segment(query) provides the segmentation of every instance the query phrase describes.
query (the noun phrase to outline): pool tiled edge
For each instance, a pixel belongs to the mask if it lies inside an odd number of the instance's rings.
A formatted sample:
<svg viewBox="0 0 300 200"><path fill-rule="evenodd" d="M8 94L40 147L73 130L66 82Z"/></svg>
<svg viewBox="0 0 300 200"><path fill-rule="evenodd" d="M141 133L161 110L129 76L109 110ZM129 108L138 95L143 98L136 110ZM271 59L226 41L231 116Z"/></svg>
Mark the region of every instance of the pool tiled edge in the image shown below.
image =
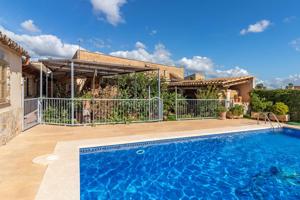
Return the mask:
<svg viewBox="0 0 300 200"><path fill-rule="evenodd" d="M264 125L249 125L251 126L229 127L223 128L209 129L190 131L171 132L153 133L153 135L138 135L118 137L104 138L100 139L82 140L66 142L58 142L53 153L59 157L59 159L49 165L46 171L38 192L36 196L36 200L61 199L59 200L70 199L80 199L80 178L79 160L80 148L83 148L114 145L129 144L151 142L161 140L170 140L180 138L180 139L184 138L206 136L211 135L241 132L266 129L271 127Z"/></svg>

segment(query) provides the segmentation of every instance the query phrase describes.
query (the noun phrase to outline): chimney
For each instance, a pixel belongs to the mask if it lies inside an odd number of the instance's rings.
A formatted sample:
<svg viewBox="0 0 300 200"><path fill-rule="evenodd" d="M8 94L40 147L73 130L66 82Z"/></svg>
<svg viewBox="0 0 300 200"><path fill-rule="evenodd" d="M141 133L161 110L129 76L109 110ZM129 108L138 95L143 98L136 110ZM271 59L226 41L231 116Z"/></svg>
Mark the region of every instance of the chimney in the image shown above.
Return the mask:
<svg viewBox="0 0 300 200"><path fill-rule="evenodd" d="M184 79L187 80L205 80L205 76L201 73L195 73L190 75L185 77Z"/></svg>

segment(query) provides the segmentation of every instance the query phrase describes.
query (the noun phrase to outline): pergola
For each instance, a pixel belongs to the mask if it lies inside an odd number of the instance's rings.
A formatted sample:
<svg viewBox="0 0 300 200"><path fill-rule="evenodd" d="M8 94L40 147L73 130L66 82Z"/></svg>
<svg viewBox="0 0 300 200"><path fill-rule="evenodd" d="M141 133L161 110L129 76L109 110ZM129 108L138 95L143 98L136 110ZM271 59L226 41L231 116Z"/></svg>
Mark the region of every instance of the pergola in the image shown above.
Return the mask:
<svg viewBox="0 0 300 200"><path fill-rule="evenodd" d="M74 96L75 92L74 81L74 77L79 76L84 77L93 78L93 87L95 84L95 77L98 75L105 77L126 74L140 72L147 72L156 71L158 75L157 74L158 83L157 88L158 86L158 97L160 100L160 72L159 68L154 68L146 65L143 67L139 66L127 65L123 65L112 63L104 63L100 62L88 61L77 59L41 59L40 62L42 63L40 67L40 98L43 98L43 73L45 73L45 69L42 67L44 66L47 68L46 73L47 78L46 79L46 87L48 90L48 75L52 76L51 77L51 91L53 91L53 77L54 75L62 78L70 76L71 80L71 95L70 100L72 100L72 119L74 119ZM159 111L161 107L159 103ZM54 92L51 92L51 97Z"/></svg>
<svg viewBox="0 0 300 200"><path fill-rule="evenodd" d="M106 63L100 62L88 61L77 59L43 59L39 60L42 64L40 70L40 98L43 94L42 89L43 91L43 65L48 69L50 69L46 71L51 75L51 87L53 87L53 75L57 76L64 77L70 76L71 80L71 98L74 99L74 77L77 76L92 78L98 75L105 77L109 77L117 75L127 74L131 73L142 72L157 71L158 77L158 96L160 99L160 75L159 68L156 68L145 65L144 67L139 66L127 65L123 65L112 63ZM46 84L48 84L48 79L46 79Z"/></svg>

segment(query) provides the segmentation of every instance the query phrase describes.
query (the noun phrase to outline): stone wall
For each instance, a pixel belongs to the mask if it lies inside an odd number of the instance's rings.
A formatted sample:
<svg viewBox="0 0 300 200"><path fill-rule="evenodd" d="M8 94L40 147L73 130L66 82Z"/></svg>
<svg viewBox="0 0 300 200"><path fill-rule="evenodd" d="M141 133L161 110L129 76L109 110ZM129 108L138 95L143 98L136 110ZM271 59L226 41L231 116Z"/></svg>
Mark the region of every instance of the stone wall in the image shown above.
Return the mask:
<svg viewBox="0 0 300 200"><path fill-rule="evenodd" d="M0 146L7 143L8 141L21 132L23 119L22 96L22 61L21 56L17 54L6 46L5 46L0 43L0 50L1 58L0 56L1 61L6 63L8 67L8 83L9 101L7 104L3 105L0 104Z"/></svg>
<svg viewBox="0 0 300 200"><path fill-rule="evenodd" d="M0 116L0 124L1 122L0 131L0 146L5 144L21 132L22 123L20 119L22 118L22 109L13 109L15 110L10 109L10 110L1 113Z"/></svg>

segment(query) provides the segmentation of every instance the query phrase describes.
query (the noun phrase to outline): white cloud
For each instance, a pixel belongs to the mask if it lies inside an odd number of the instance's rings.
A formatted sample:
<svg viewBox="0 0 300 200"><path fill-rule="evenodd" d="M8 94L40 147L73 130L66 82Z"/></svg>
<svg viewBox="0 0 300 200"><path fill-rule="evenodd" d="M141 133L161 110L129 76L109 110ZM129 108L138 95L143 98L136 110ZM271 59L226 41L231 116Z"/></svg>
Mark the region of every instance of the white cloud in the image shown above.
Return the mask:
<svg viewBox="0 0 300 200"><path fill-rule="evenodd" d="M167 48L164 45L160 43L156 45L154 51L150 52L146 50L146 45L141 42L136 42L135 49L131 50L111 52L110 55L126 58L139 60L157 63L169 65L183 66L186 70L186 72L191 73L200 72L210 77L223 77L238 76L242 76L249 75L248 71L242 68L238 67L226 70L221 70L215 69L216 67L211 59L207 57L199 56L194 56L191 58L184 57L176 61L171 58L171 54Z"/></svg>
<svg viewBox="0 0 300 200"><path fill-rule="evenodd" d="M91 0L92 5L95 12L98 13L103 14L108 22L113 25L115 26L124 21L121 15L120 9L123 5L127 3L127 0Z"/></svg>
<svg viewBox="0 0 300 200"><path fill-rule="evenodd" d="M17 42L29 52L32 57L64 57L68 58L72 57L78 48L78 45L66 43L64 43L61 39L54 35L46 34L31 36L33 35L21 34L17 34L4 28L3 26L0 26L0 30L9 37L13 40Z"/></svg>
<svg viewBox="0 0 300 200"><path fill-rule="evenodd" d="M25 21L21 23L21 27L25 30L29 32L34 33L40 32L40 29L35 25L33 20L29 19L30 20L25 20Z"/></svg>
<svg viewBox="0 0 300 200"><path fill-rule="evenodd" d="M300 51L300 38L298 38L290 42L290 44L296 51Z"/></svg>
<svg viewBox="0 0 300 200"><path fill-rule="evenodd" d="M136 41L135 47L138 49L146 49L145 43L144 45L142 42L138 41L137 43Z"/></svg>
<svg viewBox="0 0 300 200"><path fill-rule="evenodd" d="M241 35L244 35L250 33L259 33L265 31L271 24L272 23L268 20L262 20L260 21L259 21L254 24L250 24L247 29L242 29L240 32Z"/></svg>
<svg viewBox="0 0 300 200"><path fill-rule="evenodd" d="M225 70L215 70L214 74L216 75L214 76L221 77L230 77L247 76L251 74L247 71L247 70L237 66L231 69Z"/></svg>
<svg viewBox="0 0 300 200"><path fill-rule="evenodd" d="M149 34L152 36L156 35L158 31L156 30L151 30Z"/></svg>
<svg viewBox="0 0 300 200"><path fill-rule="evenodd" d="M90 38L92 39L88 39L86 42L87 44L92 46L98 49L109 49L111 48L110 41L108 40L103 40L99 38Z"/></svg>
<svg viewBox="0 0 300 200"><path fill-rule="evenodd" d="M171 58L171 53L166 49L164 45L160 43L156 45L154 50L152 53L147 51L146 48L146 47L143 43L139 42L138 41L135 45L135 49L132 50L122 51L111 52L110 55L126 58L134 59L139 60L157 63L165 64L170 65L174 65L174 63L172 59Z"/></svg>
<svg viewBox="0 0 300 200"><path fill-rule="evenodd" d="M180 59L178 63L183 66L189 71L196 72L212 72L214 67L214 65L213 61L209 58L207 57L195 56L191 58L182 57L184 58Z"/></svg>
<svg viewBox="0 0 300 200"><path fill-rule="evenodd" d="M284 24L285 23L290 23L298 18L295 17L297 16L290 16L283 19Z"/></svg>
<svg viewBox="0 0 300 200"><path fill-rule="evenodd" d="M295 85L300 85L300 74L293 74L295 75L291 75L287 77L280 77L273 79L265 81L264 80L264 85L265 85L270 88L285 88L289 83L293 83Z"/></svg>

